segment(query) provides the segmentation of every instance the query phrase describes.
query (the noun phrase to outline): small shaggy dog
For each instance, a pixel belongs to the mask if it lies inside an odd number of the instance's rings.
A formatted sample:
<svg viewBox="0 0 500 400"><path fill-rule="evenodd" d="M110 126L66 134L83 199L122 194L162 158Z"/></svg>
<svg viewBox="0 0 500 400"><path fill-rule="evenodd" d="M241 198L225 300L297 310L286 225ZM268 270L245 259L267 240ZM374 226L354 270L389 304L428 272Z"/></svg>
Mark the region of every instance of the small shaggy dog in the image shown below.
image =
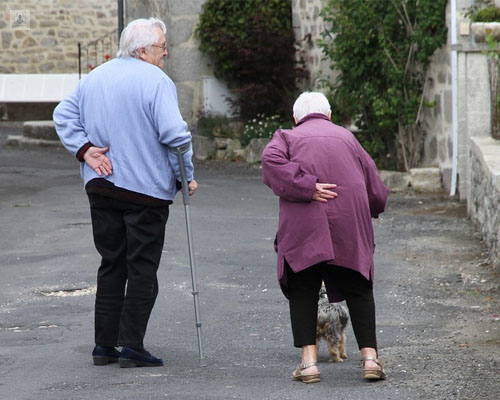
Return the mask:
<svg viewBox="0 0 500 400"><path fill-rule="evenodd" d="M346 337L344 331L349 319L348 313L345 307L339 303L330 303L328 299L326 289L322 287L319 294L318 308L317 329L316 349L318 349L319 340L323 338L327 341L330 357L330 361L335 362L341 362L347 357L345 349L345 343Z"/></svg>

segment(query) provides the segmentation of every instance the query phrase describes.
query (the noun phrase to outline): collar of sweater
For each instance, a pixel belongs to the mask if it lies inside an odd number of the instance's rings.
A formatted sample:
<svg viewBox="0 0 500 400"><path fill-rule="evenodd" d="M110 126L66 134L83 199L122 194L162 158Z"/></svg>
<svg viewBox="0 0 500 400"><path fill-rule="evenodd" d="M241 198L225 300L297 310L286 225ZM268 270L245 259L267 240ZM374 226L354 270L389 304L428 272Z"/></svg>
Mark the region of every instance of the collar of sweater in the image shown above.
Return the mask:
<svg viewBox="0 0 500 400"><path fill-rule="evenodd" d="M321 113L311 113L302 118L297 124L296 126L298 126L309 120L314 119L323 119L329 121L329 118L325 115Z"/></svg>

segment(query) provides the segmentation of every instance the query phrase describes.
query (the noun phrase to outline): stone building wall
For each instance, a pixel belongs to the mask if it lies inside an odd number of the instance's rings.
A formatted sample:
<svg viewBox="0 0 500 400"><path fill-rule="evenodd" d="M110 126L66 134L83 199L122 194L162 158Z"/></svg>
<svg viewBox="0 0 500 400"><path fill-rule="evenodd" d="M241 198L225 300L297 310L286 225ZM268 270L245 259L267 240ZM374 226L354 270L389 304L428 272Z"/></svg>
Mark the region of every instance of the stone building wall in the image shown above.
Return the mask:
<svg viewBox="0 0 500 400"><path fill-rule="evenodd" d="M167 29L167 44L168 56L166 60L164 70L172 79L175 83L178 91L179 105L183 117L191 127L194 123L202 108L202 85L204 76L213 76L213 72L209 65L209 61L200 53L194 34L204 0L186 0L182 1L174 0L159 1L153 0L125 0L126 22L139 18L157 17L165 22Z"/></svg>
<svg viewBox="0 0 500 400"><path fill-rule="evenodd" d="M106 34L117 27L117 0L87 0L83 1L65 0L2 0L2 6L0 10L0 73L78 73L78 61L77 41L86 43ZM11 14L12 10L22 10L28 19L29 27L25 24L18 26L12 23Z"/></svg>
<svg viewBox="0 0 500 400"><path fill-rule="evenodd" d="M451 72L449 64L449 48L439 49L433 56L433 61L430 66L426 82L425 90L425 97L427 102L434 105L424 107L424 126L428 133L434 132L427 136L425 144L424 159L424 164L448 163L451 158L452 145L448 134L451 130L452 118L452 109L451 104L452 100L451 87Z"/></svg>
<svg viewBox="0 0 500 400"><path fill-rule="evenodd" d="M449 189L451 177L451 170L453 149L452 134L452 89L451 82L450 49L448 44L445 47L436 51L432 58L424 88L425 103L428 105L424 106L421 120L425 136L424 141L423 156L420 162L422 167L439 167L443 176L443 181L445 188Z"/></svg>
<svg viewBox="0 0 500 400"><path fill-rule="evenodd" d="M322 8L323 0L292 0L292 21L296 39L300 49L301 54L304 58L308 69L310 73L310 81L303 85L303 90L317 90L320 86L321 79L333 81L337 75L336 71L331 71L329 62L323 59L322 51L318 45L318 40L321 39L321 33L324 29L324 22L319 14Z"/></svg>
<svg viewBox="0 0 500 400"><path fill-rule="evenodd" d="M442 177L443 186L447 191L451 188L453 153L452 101L451 40L451 3L449 0L446 12L446 22L448 30L447 44L433 55L427 76L424 93L426 102L433 106L424 108L422 122L425 132L425 139L421 166L428 167L439 167ZM480 53L469 53L459 49L458 54L458 178L457 191L461 199L466 199L468 175L468 137L478 132L470 132L469 128L475 131L484 129L484 134L488 134L488 128L481 122L488 112L489 106L486 97L481 95L481 91L488 90L484 85L487 78L487 71L482 57L477 57ZM472 0L457 0L457 40L460 47L467 48L473 41L466 28L470 22L462 14L472 4ZM482 114L476 119L477 110Z"/></svg>

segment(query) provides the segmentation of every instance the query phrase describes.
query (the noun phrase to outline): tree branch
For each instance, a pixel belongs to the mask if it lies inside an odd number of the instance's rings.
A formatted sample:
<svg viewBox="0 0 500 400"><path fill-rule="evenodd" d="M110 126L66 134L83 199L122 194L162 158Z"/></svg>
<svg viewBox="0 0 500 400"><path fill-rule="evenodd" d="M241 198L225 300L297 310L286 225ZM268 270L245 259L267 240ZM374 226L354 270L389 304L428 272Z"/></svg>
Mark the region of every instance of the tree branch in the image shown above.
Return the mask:
<svg viewBox="0 0 500 400"><path fill-rule="evenodd" d="M390 61L394 67L397 72L399 69L386 47L383 48L385 54Z"/></svg>

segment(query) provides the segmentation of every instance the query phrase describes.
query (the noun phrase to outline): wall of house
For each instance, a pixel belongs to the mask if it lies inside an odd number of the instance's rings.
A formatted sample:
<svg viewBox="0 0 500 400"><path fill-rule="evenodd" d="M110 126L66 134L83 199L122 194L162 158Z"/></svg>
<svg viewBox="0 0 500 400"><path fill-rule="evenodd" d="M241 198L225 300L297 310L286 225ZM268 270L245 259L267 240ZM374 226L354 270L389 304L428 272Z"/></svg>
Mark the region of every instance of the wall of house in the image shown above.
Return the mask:
<svg viewBox="0 0 500 400"><path fill-rule="evenodd" d="M78 2L71 0L2 0L2 6L0 10L0 73L78 73L78 61L77 41L85 42L90 41L107 33L117 27L117 0L89 0ZM23 23L15 24L21 14Z"/></svg>
<svg viewBox="0 0 500 400"><path fill-rule="evenodd" d="M321 32L323 32L325 24L320 15L322 7L323 0L292 0L292 22L299 50L299 55L303 57L310 73L310 78L308 82L304 82L303 87L304 90L316 90L320 88L322 80L334 81L338 73L331 70L329 61L325 60L317 41L321 39Z"/></svg>
<svg viewBox="0 0 500 400"><path fill-rule="evenodd" d="M194 34L204 0L186 0L182 1L174 0L159 1L153 0L125 0L126 21L130 21L139 18L157 17L165 22L167 29L167 49L169 54L166 60L164 70L172 79L177 87L180 110L185 120L192 126L201 111L202 105L203 76L213 76L213 72L209 65L209 61L200 53Z"/></svg>
<svg viewBox="0 0 500 400"><path fill-rule="evenodd" d="M451 78L450 55L450 44L436 51L432 58L424 88L425 104L423 108L421 123L425 133L423 153L421 161L421 166L426 167L440 167L445 188L449 188L451 180L451 174L453 147L452 136L452 95Z"/></svg>
<svg viewBox="0 0 500 400"><path fill-rule="evenodd" d="M469 180L469 137L474 136L486 136L490 134L490 108L488 74L487 57L482 54L485 46L477 45L470 33L469 27L470 21L463 15L466 9L471 6L473 0L457 0L458 82L458 161L457 194L462 201L467 199ZM448 192L451 188L453 156L452 104L451 39L451 1L447 2L446 21L448 29L447 45L435 52L429 69L425 86L425 98L430 107L425 107L422 118L422 125L425 131L425 139L421 167L439 167L441 173L443 186Z"/></svg>

